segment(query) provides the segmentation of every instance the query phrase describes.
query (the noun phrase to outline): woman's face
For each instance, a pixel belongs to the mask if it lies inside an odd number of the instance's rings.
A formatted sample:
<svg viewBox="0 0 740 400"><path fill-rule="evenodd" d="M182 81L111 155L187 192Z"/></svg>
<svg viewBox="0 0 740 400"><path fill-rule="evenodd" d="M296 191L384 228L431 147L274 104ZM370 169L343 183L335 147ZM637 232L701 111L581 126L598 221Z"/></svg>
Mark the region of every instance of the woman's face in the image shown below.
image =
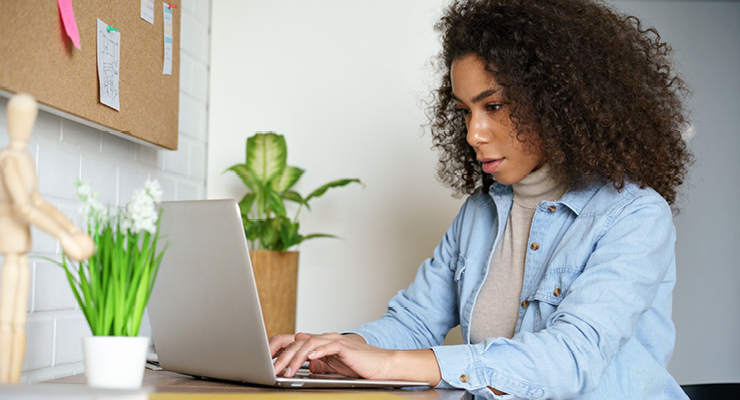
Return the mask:
<svg viewBox="0 0 740 400"><path fill-rule="evenodd" d="M465 118L467 130L467 141L473 148L484 172L490 173L497 182L507 185L518 182L531 172L540 167L543 159L542 152L531 147L525 150L525 145L517 139L510 117L510 109L503 101L502 89L491 74L485 68L485 63L479 55L471 54L457 59L452 63L451 70L452 91L458 108Z"/></svg>

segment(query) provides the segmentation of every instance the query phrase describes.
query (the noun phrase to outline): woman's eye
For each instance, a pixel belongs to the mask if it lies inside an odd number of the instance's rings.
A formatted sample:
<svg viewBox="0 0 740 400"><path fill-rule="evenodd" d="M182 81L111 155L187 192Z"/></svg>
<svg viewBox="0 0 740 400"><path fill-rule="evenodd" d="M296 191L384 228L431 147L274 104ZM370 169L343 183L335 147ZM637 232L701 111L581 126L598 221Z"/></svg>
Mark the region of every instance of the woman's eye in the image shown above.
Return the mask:
<svg viewBox="0 0 740 400"><path fill-rule="evenodd" d="M463 115L468 115L470 112L470 110L466 108L456 107L455 110L455 112Z"/></svg>
<svg viewBox="0 0 740 400"><path fill-rule="evenodd" d="M502 104L487 104L486 107L487 111L496 111L502 107Z"/></svg>

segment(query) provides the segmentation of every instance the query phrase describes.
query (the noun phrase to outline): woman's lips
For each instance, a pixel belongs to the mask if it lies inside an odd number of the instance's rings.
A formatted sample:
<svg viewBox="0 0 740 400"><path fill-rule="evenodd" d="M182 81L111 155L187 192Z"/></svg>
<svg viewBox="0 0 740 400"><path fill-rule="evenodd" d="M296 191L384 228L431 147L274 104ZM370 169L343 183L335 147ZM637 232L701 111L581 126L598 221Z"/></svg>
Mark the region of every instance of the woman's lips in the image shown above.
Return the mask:
<svg viewBox="0 0 740 400"><path fill-rule="evenodd" d="M485 173L491 174L495 172L497 170L504 160L504 158L499 158L501 159L482 159L478 160L482 163L482 168Z"/></svg>

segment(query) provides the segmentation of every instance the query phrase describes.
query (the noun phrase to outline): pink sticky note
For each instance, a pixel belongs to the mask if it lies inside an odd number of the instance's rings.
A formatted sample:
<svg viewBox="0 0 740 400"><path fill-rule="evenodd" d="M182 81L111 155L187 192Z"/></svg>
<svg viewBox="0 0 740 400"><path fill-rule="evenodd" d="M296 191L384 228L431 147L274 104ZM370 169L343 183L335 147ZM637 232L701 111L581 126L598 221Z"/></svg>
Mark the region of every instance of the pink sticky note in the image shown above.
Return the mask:
<svg viewBox="0 0 740 400"><path fill-rule="evenodd" d="M78 28L76 22L72 5L72 0L58 0L58 5L62 20L67 34L77 48L81 50Z"/></svg>

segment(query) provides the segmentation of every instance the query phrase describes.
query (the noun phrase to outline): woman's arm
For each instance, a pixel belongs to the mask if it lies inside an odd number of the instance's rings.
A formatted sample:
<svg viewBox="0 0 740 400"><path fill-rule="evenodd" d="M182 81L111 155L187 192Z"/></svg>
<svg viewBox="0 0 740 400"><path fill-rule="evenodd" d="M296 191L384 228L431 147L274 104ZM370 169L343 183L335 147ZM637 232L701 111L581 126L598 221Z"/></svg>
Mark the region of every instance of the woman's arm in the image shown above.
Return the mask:
<svg viewBox="0 0 740 400"><path fill-rule="evenodd" d="M332 333L313 335L301 333L294 335L279 335L270 339L272 353L278 357L274 365L276 375L281 374L291 378L306 360L310 361L310 371L317 373L331 372L353 377L380 380L398 380L426 382L433 386L437 385L441 378L435 355L431 349L405 350L388 350L368 345L361 336L351 334L343 335Z"/></svg>
<svg viewBox="0 0 740 400"><path fill-rule="evenodd" d="M459 325L459 295L455 275L459 262L461 242L461 232L466 232L476 229L490 233L491 207L481 207L474 199L491 198L486 194L477 193L468 198L442 239L433 252L433 256L422 263L414 279L407 289L401 290L389 301L387 312L378 320L363 325L350 332L361 335L369 344L382 348L402 350L407 349L421 349L441 345L450 329ZM485 225L485 229L479 227Z"/></svg>
<svg viewBox="0 0 740 400"><path fill-rule="evenodd" d="M269 339L273 357L279 357L274 364L277 374L290 367L286 374L291 375L304 361L309 359L308 353L321 346L333 343L328 349L332 354L331 362L323 363L314 357L311 370L330 370L347 375L391 379L402 379L410 373L408 366L414 365L419 374L414 376L418 381L439 382L439 368L433 353L429 348L442 343L447 332L459 323L457 309L457 292L454 280L458 251L458 237L464 213L469 202L466 202L439 244L435 249L433 257L423 262L410 288L401 291L390 301L388 311L380 320L361 326L354 334L294 335L279 335ZM353 351L366 351L366 357L362 360L355 359ZM391 350L409 350L426 349L422 351L408 351L396 352Z"/></svg>

